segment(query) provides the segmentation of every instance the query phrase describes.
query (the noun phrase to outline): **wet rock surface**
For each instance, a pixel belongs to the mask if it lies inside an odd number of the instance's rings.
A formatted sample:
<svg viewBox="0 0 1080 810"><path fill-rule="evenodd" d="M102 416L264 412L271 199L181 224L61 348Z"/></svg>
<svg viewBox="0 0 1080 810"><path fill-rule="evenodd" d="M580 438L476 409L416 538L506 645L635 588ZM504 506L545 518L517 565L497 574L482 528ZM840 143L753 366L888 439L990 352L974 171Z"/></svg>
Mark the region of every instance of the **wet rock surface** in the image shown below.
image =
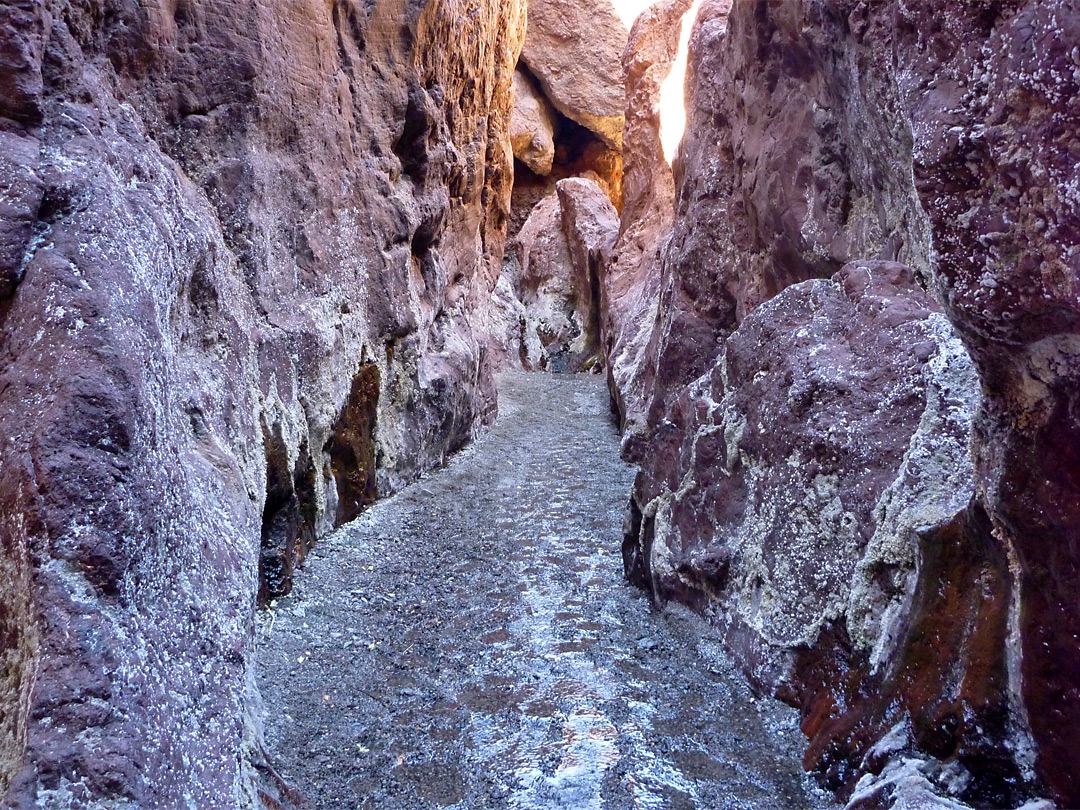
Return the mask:
<svg viewBox="0 0 1080 810"><path fill-rule="evenodd" d="M260 684L268 707L266 735L269 754L283 775L317 808L632 808L805 808L826 806L796 765L800 742L795 714L770 699L755 700L703 621L677 606L660 613L622 579L618 548L624 500L633 471L618 459L618 442L602 380L595 376L511 374L500 378L501 416L491 432L441 470L373 508L316 547L291 594L262 616L259 638Z"/></svg>

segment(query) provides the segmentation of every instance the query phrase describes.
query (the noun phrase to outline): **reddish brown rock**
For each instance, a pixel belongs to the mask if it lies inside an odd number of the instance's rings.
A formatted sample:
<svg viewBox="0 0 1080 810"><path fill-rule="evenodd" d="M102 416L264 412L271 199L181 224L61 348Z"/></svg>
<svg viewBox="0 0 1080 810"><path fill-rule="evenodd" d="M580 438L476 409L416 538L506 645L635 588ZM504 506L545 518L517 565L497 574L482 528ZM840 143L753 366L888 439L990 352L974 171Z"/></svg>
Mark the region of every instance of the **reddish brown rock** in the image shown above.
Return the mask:
<svg viewBox="0 0 1080 810"><path fill-rule="evenodd" d="M478 330L500 267L513 167L508 135L511 78L524 32L524 10L516 1L396 3L39 2L0 3L0 334L0 554L0 789L5 807L234 807L288 795L259 754L257 696L251 693L253 615L260 586L267 598L287 588L289 570L312 539L364 504L446 459L495 408L490 371Z"/></svg>
<svg viewBox="0 0 1080 810"><path fill-rule="evenodd" d="M563 115L592 131L612 149L619 151L622 145L624 86L620 57L627 41L626 31L610 0L535 0L529 4L527 34L521 58L538 81L545 95Z"/></svg>
<svg viewBox="0 0 1080 810"><path fill-rule="evenodd" d="M624 55L626 82L626 104L623 149L623 200L618 237L610 261L602 267L600 329L604 352L608 360L608 385L620 419L625 453L632 456L646 433L645 398L647 382L654 370L644 357L657 320L661 251L672 225L675 192L672 172L666 161L660 139L660 89L676 57L679 43L682 18L691 5L690 0L667 0L645 10L634 23Z"/></svg>
<svg viewBox="0 0 1080 810"><path fill-rule="evenodd" d="M662 264L660 321L647 362L656 367L651 422L659 420L670 392L706 371L720 350L720 342L746 314L790 284L814 277L828 278L850 259L872 258L905 262L924 278L929 268L927 227L910 181L910 136L901 117L878 114L897 104L890 79L859 71L861 55L845 37L845 20L825 3L732 4L727 0L703 0L691 40L687 80L687 130L674 166L677 194L675 222Z"/></svg>
<svg viewBox="0 0 1080 810"><path fill-rule="evenodd" d="M972 498L974 483L967 447L978 392L973 366L946 320L903 264L850 263L830 281L813 280L792 286L752 312L729 338L715 367L690 386L667 416L635 490L635 516L624 552L629 573L663 599L674 598L711 611L743 669L765 690L780 693L802 708L810 747L805 761L835 790L853 787L871 748L907 716L912 737L900 750L937 756L966 777L963 796L1008 800L1020 774L1008 755L992 756L994 731L1007 733L1010 709L1004 643L1010 588L1007 560L987 554L993 547L984 516L977 530L947 529ZM939 693L954 671L965 673L964 693L945 700ZM955 644L934 645L927 626L944 636L947 619L954 626ZM968 626L971 609L987 614ZM955 593L937 590L946 581L955 583Z"/></svg>
<svg viewBox="0 0 1080 810"><path fill-rule="evenodd" d="M1068 0L1028 1L959 8L946 16L936 2L907 3L879 24L894 24L899 92L914 129L914 172L921 199L930 218L936 255L933 281L980 372L984 394L973 443L979 502L991 518L994 535L1020 575L1016 587L1019 647L1009 653L1037 750L1035 768L1062 807L1080 806L1080 736L1072 731L1080 725L1080 410L1080 44L1080 4Z"/></svg>
<svg viewBox="0 0 1080 810"><path fill-rule="evenodd" d="M518 70L514 72L513 89L513 107L510 126L511 143L515 157L522 161L535 174L546 177L551 171L555 153L554 130L556 120L554 112L545 98L536 89L527 75Z"/></svg>
<svg viewBox="0 0 1080 810"><path fill-rule="evenodd" d="M810 740L808 762L842 790L856 789L853 807L940 805L924 793L960 796L981 806L1012 806L1045 789L1064 807L1080 804L1075 767L1080 751L1070 730L1080 719L1079 669L1080 515L1077 348L1080 331L1080 232L1076 191L1080 8L1071 1L958 4L936 0L877 4L838 0L776 4L704 4L691 45L689 131L676 167L677 213L670 245L664 253L659 325L647 362L657 369L650 416L656 437L637 488L640 507L658 501L631 526L630 569L668 595L705 606L731 628L774 605L763 576L760 602L732 597L746 558L729 552L750 491L716 473L738 431L701 432L724 403L762 391L732 359L758 345L743 336L796 301L808 277L828 275L849 258L902 258L937 296L975 363L983 394L974 429L975 495L969 508L908 540L906 564L859 565L842 623L822 624L786 659L742 633L730 639L752 673L766 685L791 675L786 695L802 707ZM772 453L791 442L810 451L829 450L835 435L812 436L816 389L806 422L781 422L760 446L772 475L787 475ZM833 586L795 576L777 594L796 623ZM843 475L879 474L909 487L895 454L871 461L829 456ZM754 508L791 516L792 481L762 484ZM878 375L836 391L829 417L846 421ZM962 431L923 430L928 450L943 440L942 464L963 461ZM789 390L794 397L818 361L791 348ZM807 574L808 558L781 545L764 562ZM848 357L830 366L835 382L854 372ZM658 568L649 561L657 534L664 536ZM865 435L893 437L904 420ZM878 413L912 413L902 399ZM876 536L889 509L871 514ZM832 543L848 529L840 526L825 533ZM798 336L772 335L781 346Z"/></svg>
<svg viewBox="0 0 1080 810"><path fill-rule="evenodd" d="M512 243L516 260L506 266L507 275L544 350L548 367L556 371L577 371L602 366L599 342L599 268L608 258L617 230L617 213L604 192L593 182L578 177L559 181L555 191L536 206Z"/></svg>

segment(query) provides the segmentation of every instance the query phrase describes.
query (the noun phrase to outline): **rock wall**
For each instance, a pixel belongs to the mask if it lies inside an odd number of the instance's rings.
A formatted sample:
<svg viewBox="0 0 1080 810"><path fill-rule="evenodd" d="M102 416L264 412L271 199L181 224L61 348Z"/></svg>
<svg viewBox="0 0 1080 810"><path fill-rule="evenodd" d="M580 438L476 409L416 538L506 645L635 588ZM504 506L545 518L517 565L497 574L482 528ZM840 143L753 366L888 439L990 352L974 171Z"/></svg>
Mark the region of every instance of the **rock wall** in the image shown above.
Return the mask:
<svg viewBox="0 0 1080 810"><path fill-rule="evenodd" d="M515 78L511 138L516 161L508 232L513 248L508 251L492 309L489 345L500 366L566 371L602 368L607 354L599 349L600 275L614 238L613 228L623 197L622 175L623 81L619 58L628 36L610 0L567 3L563 0L535 0L529 5L526 37Z"/></svg>
<svg viewBox="0 0 1080 810"><path fill-rule="evenodd" d="M1077 582L1080 570L1076 347L1080 338L1080 201L1077 197L1080 9L1076 3L812 0L787 3L705 0L691 41L687 133L675 164L676 210L670 241L662 250L656 322L636 376L647 381L647 449L635 493L626 549L628 571L659 597L689 601L727 629L731 646L754 679L802 707L809 744L806 762L861 809L906 802L1012 807L1043 791L1066 807L1078 805L1076 724L1080 710Z"/></svg>
<svg viewBox="0 0 1080 810"><path fill-rule="evenodd" d="M311 541L378 494L385 494L447 458L495 408L489 363L476 332L499 274L513 171L508 128L512 73L524 35L524 5L513 0L240 3L21 0L0 3L0 436L0 535L5 575L0 583L0 788L8 807L239 807L289 797L258 752L258 701L251 685L253 615L260 586L266 599L288 588L289 571Z"/></svg>
<svg viewBox="0 0 1080 810"><path fill-rule="evenodd" d="M993 536L1017 573L1011 663L1037 749L1036 771L1062 806L1080 806L1080 737L1070 731L1080 725L1080 602L1080 362L1080 49L1080 3L1058 0L967 7L946 17L930 2L898 6L892 23L899 54L897 85L917 135L914 153L915 180L932 224L935 250L934 286L978 368L984 394L972 443L977 475L977 501L990 516Z"/></svg>
<svg viewBox="0 0 1080 810"><path fill-rule="evenodd" d="M660 136L660 92L677 56L683 18L691 5L690 0L664 0L643 11L633 24L623 56L623 66L626 77L626 103L623 142L623 201L619 229L611 260L601 268L600 332L607 363L608 382L623 433L624 453L633 458L648 431L645 411L654 365L644 360L657 323L661 258L673 224L675 191L673 172L665 159Z"/></svg>
<svg viewBox="0 0 1080 810"><path fill-rule="evenodd" d="M606 194L595 182L581 178L568 178L557 182L555 192L544 198L534 209L511 244L515 260L506 264L504 277L512 287L513 300L521 303L523 320L520 342L523 359L529 360L527 367L569 372L601 369L604 356L600 346L600 268L607 263L617 232L617 215ZM530 348L535 342L543 348L539 362L533 362Z"/></svg>
<svg viewBox="0 0 1080 810"><path fill-rule="evenodd" d="M691 40L686 93L686 133L673 168L677 190L675 222L661 262L661 314L647 363L656 369L651 423L658 420L668 393L703 373L719 352L718 339L731 332L748 312L789 285L811 278L828 278L852 259L869 258L904 262L924 275L929 265L928 229L910 182L910 135L901 116L878 115L878 110L896 109L895 92L887 78L859 68L862 56L846 36L843 15L830 12L827 3L754 4L727 0L703 0Z"/></svg>

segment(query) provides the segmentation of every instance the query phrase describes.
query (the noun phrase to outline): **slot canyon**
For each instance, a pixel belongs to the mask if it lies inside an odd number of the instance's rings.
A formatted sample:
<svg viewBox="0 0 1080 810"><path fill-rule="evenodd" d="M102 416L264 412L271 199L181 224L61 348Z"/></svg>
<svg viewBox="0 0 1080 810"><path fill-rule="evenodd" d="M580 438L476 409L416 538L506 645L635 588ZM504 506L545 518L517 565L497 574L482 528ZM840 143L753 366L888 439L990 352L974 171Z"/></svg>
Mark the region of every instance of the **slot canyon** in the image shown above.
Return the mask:
<svg viewBox="0 0 1080 810"><path fill-rule="evenodd" d="M0 0L0 807L16 810L481 810L1075 810L1080 807L1080 0L509 0Z"/></svg>

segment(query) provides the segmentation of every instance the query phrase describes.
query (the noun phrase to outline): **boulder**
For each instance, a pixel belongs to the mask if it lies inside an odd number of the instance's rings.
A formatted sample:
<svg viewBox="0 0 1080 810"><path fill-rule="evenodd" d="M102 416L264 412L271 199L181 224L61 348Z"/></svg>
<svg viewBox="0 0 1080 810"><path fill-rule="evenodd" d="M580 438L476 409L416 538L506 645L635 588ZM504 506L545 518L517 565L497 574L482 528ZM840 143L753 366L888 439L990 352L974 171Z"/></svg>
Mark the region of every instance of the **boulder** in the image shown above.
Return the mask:
<svg viewBox="0 0 1080 810"><path fill-rule="evenodd" d="M556 371L577 371L603 367L599 350L599 268L607 258L617 230L617 214L604 192L594 182L580 178L560 180L555 191L536 206L512 243L516 261L509 269L513 286L545 350L552 369Z"/></svg>
<svg viewBox="0 0 1080 810"><path fill-rule="evenodd" d="M521 58L538 81L544 94L562 114L590 130L616 151L621 150L623 122L624 90L621 56L627 41L627 32L609 0L535 0L529 4L527 32Z"/></svg>
<svg viewBox="0 0 1080 810"><path fill-rule="evenodd" d="M556 136L554 161L551 172L545 176L537 175L518 160L515 164L515 174L508 228L508 238L515 236L534 207L545 197L553 193L558 182L573 177L585 178L595 183L603 190L617 210L622 206L622 156L581 127L564 119Z"/></svg>
<svg viewBox="0 0 1080 810"><path fill-rule="evenodd" d="M624 555L628 574L662 600L676 599L711 612L739 663L761 689L787 697L806 711L804 727L812 742L805 763L820 772L833 790L845 788L870 748L905 716L922 735L947 713L908 683L905 654L919 625L920 570L929 585L951 576L938 565L946 551L936 548L972 499L974 473L967 447L979 392L974 367L939 307L916 284L913 272L903 264L852 262L829 280L811 280L792 286L752 311L728 339L714 367L684 390L668 413L639 475ZM998 721L1009 700L999 691L969 702L970 715L949 728L960 758L980 752L981 730ZM874 682L879 693L846 703L820 684L831 677L858 678L862 689ZM980 578L998 608L1008 603L1008 565ZM949 665L983 664L1005 678L1006 660L1001 654L986 661L946 660ZM944 679L948 669L927 664L923 678ZM843 675L824 664L846 655ZM1004 632L1005 612L997 610L995 631Z"/></svg>
<svg viewBox="0 0 1080 810"><path fill-rule="evenodd" d="M588 312L589 336L587 351L590 355L598 353L600 348L599 324L600 318L600 275L610 256L618 231L618 214L605 192L597 183L585 178L569 178L559 182L556 187L562 214L562 223L574 268L575 283L579 291L578 306L583 313Z"/></svg>
<svg viewBox="0 0 1080 810"><path fill-rule="evenodd" d="M549 364L548 355L540 341L535 321L518 298L507 274L502 274L492 294L491 305L488 309L486 325L484 329L489 360L497 370L518 369L529 371L545 370Z"/></svg>
<svg viewBox="0 0 1080 810"><path fill-rule="evenodd" d="M729 642L753 677L801 706L810 743L806 761L859 807L886 807L908 788L986 806L1017 806L1045 791L1061 806L1080 805L1077 736L1066 731L1080 723L1080 695L1073 675L1080 667L1080 614L1074 595L1080 587L1080 487L1077 350L1080 340L1080 223L1076 201L1080 90L1076 53L1080 8L1072 0L958 5L938 0L869 4L851 0L758 4L704 0L690 44L687 134L675 166L676 216L662 260L657 326L643 362L652 369L646 463L635 490L639 513L629 527L628 570L659 593L696 604L733 632ZM862 458L841 453L845 429L817 433L835 417L847 424L881 376L861 364L858 350L829 360L833 338L815 331L820 350L801 353L796 341L810 322L793 322L790 336L764 330L764 317L778 318L849 262L902 260L918 280L908 298L929 311L919 287L934 295L974 364L981 394L971 436L973 498L965 505L946 501L900 545L909 563L865 562L914 470L898 439L945 397L926 376L946 342L923 364L924 392L882 406L900 420L859 429L886 455ZM753 351L769 355L772 340L786 347L788 410L801 408L803 382L816 379L800 420L780 419L771 436L754 433L755 398L769 401ZM770 545L771 521L757 534L743 532L748 503L752 514L777 516L788 534L816 525L831 544L856 525L868 543L835 550L838 569L822 568L807 546ZM964 430L950 416L919 440L934 476L961 462ZM839 465L809 488L772 450L798 435L791 446ZM839 505L876 492L871 522ZM761 459L765 485L748 478L743 456ZM897 345L888 375L913 375ZM740 631L781 605L784 620ZM825 303L821 318L862 316ZM820 600L838 587L850 595L827 608ZM842 480L872 477L844 496ZM917 761L922 784L900 765ZM866 333L865 347L890 343ZM813 517L802 520L805 503L817 503ZM832 401L830 417L814 403Z"/></svg>
<svg viewBox="0 0 1080 810"><path fill-rule="evenodd" d="M540 176L550 175L555 152L554 135L555 115L546 99L535 89L530 78L519 69L515 71L513 82L513 108L510 125L510 135L514 156L528 166L531 171Z"/></svg>

